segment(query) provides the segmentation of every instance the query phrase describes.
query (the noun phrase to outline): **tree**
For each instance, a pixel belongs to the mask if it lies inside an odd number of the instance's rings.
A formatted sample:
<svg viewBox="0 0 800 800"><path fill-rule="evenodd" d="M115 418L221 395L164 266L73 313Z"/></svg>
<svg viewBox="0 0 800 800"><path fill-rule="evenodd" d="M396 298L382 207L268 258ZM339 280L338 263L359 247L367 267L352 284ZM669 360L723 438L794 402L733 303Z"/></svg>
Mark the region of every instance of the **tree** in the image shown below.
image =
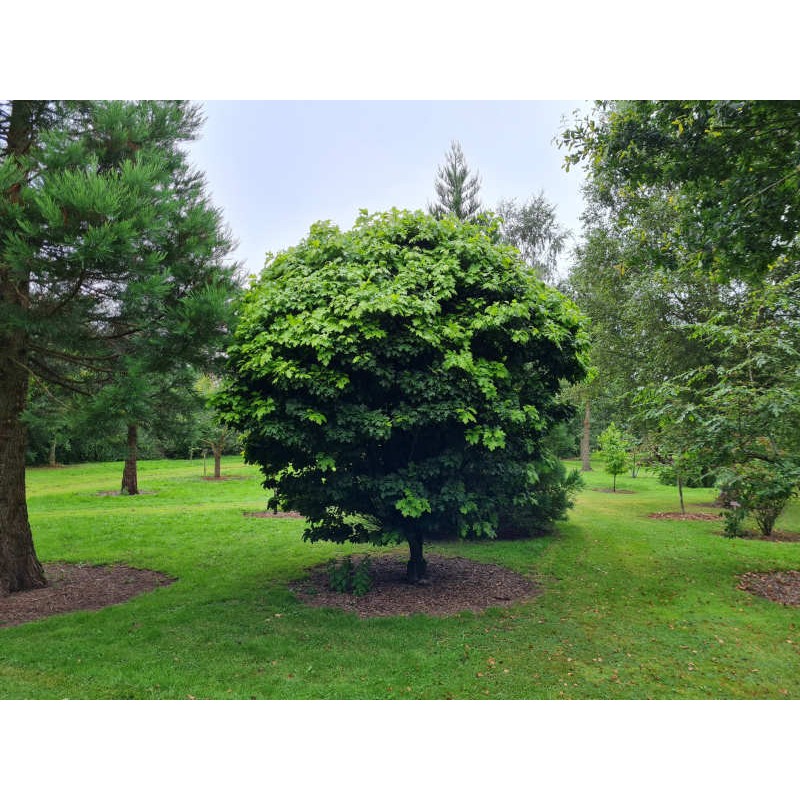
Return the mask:
<svg viewBox="0 0 800 800"><path fill-rule="evenodd" d="M439 201L429 205L428 212L439 219L450 214L462 221L476 222L482 210L478 195L481 184L479 174L471 175L459 141L452 141L443 165L438 168L435 188Z"/></svg>
<svg viewBox="0 0 800 800"><path fill-rule="evenodd" d="M595 337L592 359L611 386L611 393L628 411L653 425L653 440L664 469L680 482L691 472L717 475L726 494L742 507L763 501L764 531L796 483L797 411L800 406L800 382L797 378L796 270L800 227L800 174L796 168L800 149L800 103L763 101L640 101L598 104L596 114L563 134L570 162L588 161L594 222L570 280L580 296L579 305L592 317ZM603 259L603 246L613 259Z"/></svg>
<svg viewBox="0 0 800 800"><path fill-rule="evenodd" d="M581 317L571 302L530 275L514 250L495 242L493 230L456 220L394 210L390 213L360 216L352 230L344 233L329 223L315 223L306 239L273 259L245 297L229 358L229 374L218 399L222 420L243 433L245 460L259 465L272 492L270 507L298 510L306 519L305 539L383 543L409 542L408 580L425 579L424 540L454 536L494 536L506 510L523 509L529 525L546 528L565 513L574 481L544 444L549 429L570 413L556 398L560 380L580 380L587 341Z"/></svg>
<svg viewBox="0 0 800 800"><path fill-rule="evenodd" d="M606 472L614 477L612 491L616 492L616 476L626 471L630 463L628 437L612 422L599 437L600 453L605 465Z"/></svg>
<svg viewBox="0 0 800 800"><path fill-rule="evenodd" d="M502 240L506 243L517 248L528 266L544 281L552 282L554 278L559 256L563 251L570 234L559 223L556 216L556 206L547 201L542 191L540 194L532 197L525 203L519 204L516 199L500 201L495 212L501 218L500 233Z"/></svg>
<svg viewBox="0 0 800 800"><path fill-rule="evenodd" d="M795 259L800 229L800 101L706 101L631 101L598 103L594 114L562 135L561 144L568 148L567 163L586 161L592 181L621 214L635 214L650 203L654 193L662 193L680 222L655 236L645 228L640 229L654 263L664 263L676 245L686 253L686 262L712 277L756 282L771 272L779 259Z"/></svg>
<svg viewBox="0 0 800 800"><path fill-rule="evenodd" d="M75 401L76 395L57 386L49 386L34 378L31 382L28 400L23 415L23 421L26 427L28 451L34 450L39 452L29 454L32 462L47 463L51 468L58 465L57 455L59 448L63 452L68 452L71 448L71 441L80 417L80 407Z"/></svg>
<svg viewBox="0 0 800 800"><path fill-rule="evenodd" d="M62 387L86 392L98 377L112 378L117 368L120 343L138 334L165 339L173 332L159 312L167 304L183 322L192 318L197 298L229 281L231 269L222 269L215 257L228 247L218 211L212 209L188 167L180 143L195 137L202 120L196 108L184 102L109 102L13 101L0 105L0 403L0 591L15 591L44 585L44 574L35 552L27 512L24 477L26 435L23 417L31 374ZM190 335L181 340L188 347Z"/></svg>
<svg viewBox="0 0 800 800"><path fill-rule="evenodd" d="M205 374L198 377L195 383L195 388L203 401L203 408L198 417L197 440L202 445L211 449L214 459L214 479L221 479L221 459L226 450L234 444L237 438L234 432L227 426L220 423L213 405L214 396L220 387L220 379L216 376Z"/></svg>

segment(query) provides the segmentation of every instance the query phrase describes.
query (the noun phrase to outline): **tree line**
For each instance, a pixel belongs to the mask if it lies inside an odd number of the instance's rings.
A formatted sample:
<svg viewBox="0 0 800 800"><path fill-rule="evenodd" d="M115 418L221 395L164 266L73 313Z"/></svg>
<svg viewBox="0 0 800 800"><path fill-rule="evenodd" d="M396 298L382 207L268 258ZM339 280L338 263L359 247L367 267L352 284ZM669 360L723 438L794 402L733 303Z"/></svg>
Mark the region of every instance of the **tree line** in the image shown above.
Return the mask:
<svg viewBox="0 0 800 800"><path fill-rule="evenodd" d="M800 224L800 103L775 101L630 101L596 103L593 113L561 134L568 165L586 165L584 229L567 283L570 294L590 318L593 338L591 378L581 388L583 403L605 424L615 422L630 447L645 452L652 467L681 490L684 485L717 485L729 535L738 535L748 514L767 536L800 481L800 274L797 267Z"/></svg>

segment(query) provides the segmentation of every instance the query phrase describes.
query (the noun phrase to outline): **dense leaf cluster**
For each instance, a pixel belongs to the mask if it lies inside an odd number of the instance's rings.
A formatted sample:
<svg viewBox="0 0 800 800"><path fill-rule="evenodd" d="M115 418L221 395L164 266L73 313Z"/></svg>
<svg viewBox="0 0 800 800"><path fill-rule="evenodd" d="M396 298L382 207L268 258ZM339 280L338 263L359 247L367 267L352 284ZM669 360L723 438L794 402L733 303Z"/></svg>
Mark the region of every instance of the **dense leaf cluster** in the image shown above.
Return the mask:
<svg viewBox="0 0 800 800"><path fill-rule="evenodd" d="M582 317L570 301L528 274L515 250L495 243L492 231L448 217L438 220L426 214L396 211L361 217L347 233L328 223L315 224L306 240L273 258L245 297L230 356L230 374L219 401L224 421L243 432L246 459L261 466L273 506L298 510L307 518L306 538L384 542L406 539L494 534L517 509L527 515L527 524L542 529L564 514L573 482L545 444L547 432L570 411L555 400L560 381L581 379L587 340Z"/></svg>

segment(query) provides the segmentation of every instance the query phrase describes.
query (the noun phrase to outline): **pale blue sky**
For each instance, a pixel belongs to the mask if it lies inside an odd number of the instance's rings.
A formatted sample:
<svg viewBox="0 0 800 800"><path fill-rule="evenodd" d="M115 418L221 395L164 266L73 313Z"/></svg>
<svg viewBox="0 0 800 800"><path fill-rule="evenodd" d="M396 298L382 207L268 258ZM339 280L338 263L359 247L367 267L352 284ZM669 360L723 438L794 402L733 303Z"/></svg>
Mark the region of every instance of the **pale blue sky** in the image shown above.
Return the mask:
<svg viewBox="0 0 800 800"><path fill-rule="evenodd" d="M207 119L201 138L190 146L192 162L205 172L215 205L221 208L239 246L235 254L251 273L260 271L267 251L276 252L300 241L314 221L328 218L344 229L351 227L361 207L373 212L392 208L424 208L434 197L435 172L454 138L460 141L471 169L481 174L483 203L491 208L501 199L525 199L541 190L556 207L561 223L579 234L581 205L579 172L563 170L563 153L553 142L564 115L589 107L588 101L322 101L216 101L203 103Z"/></svg>

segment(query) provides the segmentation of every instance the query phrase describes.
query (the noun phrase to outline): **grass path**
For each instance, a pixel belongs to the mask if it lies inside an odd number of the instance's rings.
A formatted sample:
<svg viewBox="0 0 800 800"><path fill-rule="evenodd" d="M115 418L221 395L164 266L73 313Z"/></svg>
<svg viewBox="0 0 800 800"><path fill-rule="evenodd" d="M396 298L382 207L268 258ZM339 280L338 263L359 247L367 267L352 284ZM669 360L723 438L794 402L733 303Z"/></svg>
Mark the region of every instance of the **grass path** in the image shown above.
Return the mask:
<svg viewBox="0 0 800 800"><path fill-rule="evenodd" d="M611 484L600 470L588 474L575 508L556 536L525 541L446 544L434 550L498 563L534 577L546 588L532 603L443 619L425 617L366 619L299 604L285 586L305 569L341 553L366 549L301 541L302 521L245 517L243 512L263 509L265 500L256 471L233 458L224 460L223 472L244 478L216 483L201 480L201 462L142 462L140 488L154 493L133 498L97 495L118 488L121 464L99 464L28 472L29 508L40 559L126 564L163 571L179 579L172 585L98 612L79 612L0 631L0 697L8 698L568 698L800 698L800 609L783 607L738 590L736 576L744 572L800 568L800 544L724 539L716 522L651 520L647 513L678 510L675 490L647 477L618 479L618 487L635 493L613 495L592 490ZM800 508L796 502L779 522L779 528L800 530ZM689 504L711 501L714 490L687 490Z"/></svg>

